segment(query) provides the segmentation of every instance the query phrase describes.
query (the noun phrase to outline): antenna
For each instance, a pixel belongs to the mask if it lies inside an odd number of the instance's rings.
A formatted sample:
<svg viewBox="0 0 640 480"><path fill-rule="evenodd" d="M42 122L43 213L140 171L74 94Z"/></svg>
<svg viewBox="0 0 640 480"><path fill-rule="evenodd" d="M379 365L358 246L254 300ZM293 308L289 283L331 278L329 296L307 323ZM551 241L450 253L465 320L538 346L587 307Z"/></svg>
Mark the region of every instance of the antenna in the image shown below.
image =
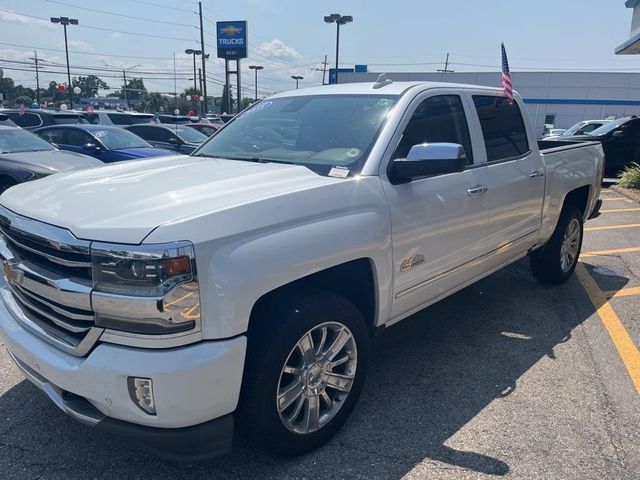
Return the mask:
<svg viewBox="0 0 640 480"><path fill-rule="evenodd" d="M386 77L386 73L381 73L378 77L376 81L373 86L374 89L378 89L393 83L391 79L385 78Z"/></svg>

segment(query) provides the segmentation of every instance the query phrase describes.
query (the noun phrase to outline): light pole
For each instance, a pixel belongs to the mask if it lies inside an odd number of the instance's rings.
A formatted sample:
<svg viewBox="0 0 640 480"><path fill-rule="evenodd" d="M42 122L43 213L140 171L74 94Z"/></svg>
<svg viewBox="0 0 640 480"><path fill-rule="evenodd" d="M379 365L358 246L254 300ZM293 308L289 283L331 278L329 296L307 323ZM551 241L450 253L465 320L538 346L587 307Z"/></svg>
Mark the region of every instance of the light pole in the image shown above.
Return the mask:
<svg viewBox="0 0 640 480"><path fill-rule="evenodd" d="M264 67L260 65L250 65L249 68L250 69L255 71L255 100L257 103L258 97L258 71L263 69Z"/></svg>
<svg viewBox="0 0 640 480"><path fill-rule="evenodd" d="M68 82L69 100L70 104L70 108L73 109L73 93L72 89L70 72L69 57L68 49L67 30L67 25L79 25L79 20L66 17L50 17L50 22L63 25L64 30L65 46L67 68Z"/></svg>
<svg viewBox="0 0 640 480"><path fill-rule="evenodd" d="M194 92L192 96L194 105L194 112L197 112L197 106L195 98L198 92L197 87L196 64L196 55L202 55L202 50L186 49L185 53L193 56L193 66Z"/></svg>
<svg viewBox="0 0 640 480"><path fill-rule="evenodd" d="M290 77L296 81L296 89L300 88L299 87L299 80L301 80L305 78L302 76L297 75L293 75Z"/></svg>
<svg viewBox="0 0 640 480"><path fill-rule="evenodd" d="M337 27L336 48L336 60L335 73L336 85L338 82L339 55L339 45L340 25L344 25L353 21L353 17L349 15L345 16L338 14L332 14L323 18L326 23L336 23Z"/></svg>

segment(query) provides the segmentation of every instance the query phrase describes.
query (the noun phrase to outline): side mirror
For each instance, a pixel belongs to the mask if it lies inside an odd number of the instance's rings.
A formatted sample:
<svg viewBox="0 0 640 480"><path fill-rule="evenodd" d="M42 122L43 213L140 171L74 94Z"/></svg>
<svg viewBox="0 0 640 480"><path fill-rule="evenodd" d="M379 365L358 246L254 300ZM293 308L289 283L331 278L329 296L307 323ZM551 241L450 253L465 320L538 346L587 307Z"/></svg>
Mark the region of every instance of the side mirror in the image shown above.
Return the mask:
<svg viewBox="0 0 640 480"><path fill-rule="evenodd" d="M618 138L624 136L624 132L621 130L616 130L611 134L612 138Z"/></svg>
<svg viewBox="0 0 640 480"><path fill-rule="evenodd" d="M413 145L406 158L392 160L390 175L392 183L404 183L416 178L439 174L453 173L463 171L467 164L467 157L463 145L452 143L429 143Z"/></svg>
<svg viewBox="0 0 640 480"><path fill-rule="evenodd" d="M82 147L83 150L90 152L99 152L100 150L100 148L94 143L89 142L89 143L84 144Z"/></svg>

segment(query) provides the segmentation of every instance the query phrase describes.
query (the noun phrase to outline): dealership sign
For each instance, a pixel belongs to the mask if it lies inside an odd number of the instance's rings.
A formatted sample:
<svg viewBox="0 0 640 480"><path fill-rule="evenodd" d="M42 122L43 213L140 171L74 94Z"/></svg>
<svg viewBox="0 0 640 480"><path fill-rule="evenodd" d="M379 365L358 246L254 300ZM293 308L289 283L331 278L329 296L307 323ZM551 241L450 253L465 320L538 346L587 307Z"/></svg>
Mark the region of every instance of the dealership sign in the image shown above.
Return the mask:
<svg viewBox="0 0 640 480"><path fill-rule="evenodd" d="M235 60L247 57L247 21L222 21L217 23L217 57L231 60Z"/></svg>

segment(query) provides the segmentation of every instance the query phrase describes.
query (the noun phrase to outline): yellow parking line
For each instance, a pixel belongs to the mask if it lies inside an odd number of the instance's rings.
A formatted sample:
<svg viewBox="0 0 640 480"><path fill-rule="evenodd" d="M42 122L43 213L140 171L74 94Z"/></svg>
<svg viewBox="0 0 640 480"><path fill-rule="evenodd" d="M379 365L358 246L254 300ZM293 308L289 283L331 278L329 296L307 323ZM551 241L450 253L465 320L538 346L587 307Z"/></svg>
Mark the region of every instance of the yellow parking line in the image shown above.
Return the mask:
<svg viewBox="0 0 640 480"><path fill-rule="evenodd" d="M607 298L612 298L629 296L640 295L640 287L628 287L630 288L625 288L615 291L603 292Z"/></svg>
<svg viewBox="0 0 640 480"><path fill-rule="evenodd" d="M601 320L608 332L638 393L640 394L640 353L617 315L607 300L604 293L599 288L582 263L579 263L576 268L576 273L579 280L587 293Z"/></svg>
<svg viewBox="0 0 640 480"><path fill-rule="evenodd" d="M596 227L588 227L584 228L584 231L600 231L614 229L635 228L636 228L640 227L640 224L623 224L619 225L600 226Z"/></svg>
<svg viewBox="0 0 640 480"><path fill-rule="evenodd" d="M617 209L601 210L600 213L616 213L629 212L640 211L640 208L628 208L624 209Z"/></svg>
<svg viewBox="0 0 640 480"><path fill-rule="evenodd" d="M602 200L605 201L623 201L630 202L630 199L629 199L622 197L602 197Z"/></svg>
<svg viewBox="0 0 640 480"><path fill-rule="evenodd" d="M590 252L585 252L581 253L581 257L587 257L605 255L609 255L627 253L635 253L640 252L640 247L632 247L630 248L626 248L607 250L594 251Z"/></svg>

